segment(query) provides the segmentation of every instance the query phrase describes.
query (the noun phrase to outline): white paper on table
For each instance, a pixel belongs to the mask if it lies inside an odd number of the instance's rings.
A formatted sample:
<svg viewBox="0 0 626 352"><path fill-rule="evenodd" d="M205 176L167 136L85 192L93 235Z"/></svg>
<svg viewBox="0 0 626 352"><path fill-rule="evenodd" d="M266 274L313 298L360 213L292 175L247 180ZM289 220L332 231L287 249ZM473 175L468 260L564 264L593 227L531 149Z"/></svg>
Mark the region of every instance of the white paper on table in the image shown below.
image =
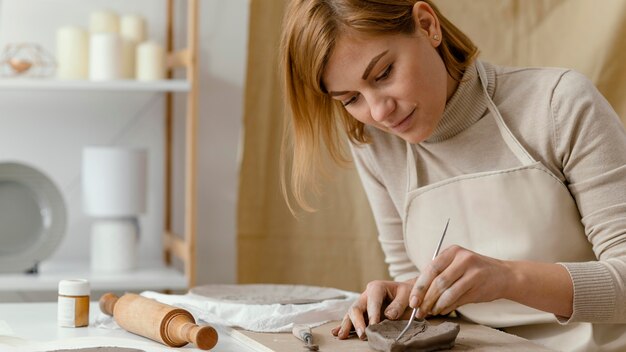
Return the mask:
<svg viewBox="0 0 626 352"><path fill-rule="evenodd" d="M290 332L294 323L300 323L315 327L334 320L341 320L352 304L359 297L358 293L347 291L341 291L346 298L340 299L330 299L318 303L308 304L244 304L224 302L209 299L189 293L184 295L163 294L151 291L145 291L140 294L145 297L154 299L162 303L179 307L189 311L198 322L234 327L239 327L249 331L262 332Z"/></svg>
<svg viewBox="0 0 626 352"><path fill-rule="evenodd" d="M0 320L0 338L4 336L11 336L15 335L13 331L6 321Z"/></svg>
<svg viewBox="0 0 626 352"><path fill-rule="evenodd" d="M116 322L113 317L98 311L94 322L92 326L96 328L110 329L119 330L117 329L122 329Z"/></svg>

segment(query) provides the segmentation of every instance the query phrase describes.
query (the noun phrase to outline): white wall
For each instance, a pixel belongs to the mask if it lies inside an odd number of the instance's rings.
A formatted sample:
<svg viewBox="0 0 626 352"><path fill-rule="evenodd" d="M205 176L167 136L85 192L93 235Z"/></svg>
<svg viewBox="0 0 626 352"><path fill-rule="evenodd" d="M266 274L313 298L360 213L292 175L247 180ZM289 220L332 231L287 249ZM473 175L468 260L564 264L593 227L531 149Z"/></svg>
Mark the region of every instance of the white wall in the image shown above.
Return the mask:
<svg viewBox="0 0 626 352"><path fill-rule="evenodd" d="M249 0L202 0L200 18L201 28L200 117L199 125L198 184L198 269L197 273L198 283L234 283L236 279L236 210L239 164L238 159L243 118L244 92L247 58Z"/></svg>
<svg viewBox="0 0 626 352"><path fill-rule="evenodd" d="M80 162L82 147L92 144L147 147L149 151L149 186L148 211L141 219L143 230L140 248L140 262L160 261L163 203L163 97L159 94L140 93L64 92L4 92L0 93L0 161L14 160L27 163L48 174L60 188L66 200L69 216L66 237L49 261L81 261L89 263L89 218L83 215L81 207ZM238 169L238 150L243 111L243 99L247 46L248 16L248 0L202 0L200 4L200 93L198 137L198 283L233 283L236 278L235 230ZM35 41L54 55L56 27L67 24L76 24L87 27L89 12L103 8L114 9L121 14L135 12L148 18L150 38L163 42L164 37L165 1L145 0L2 0L0 14L0 44ZM175 175L176 206L174 227L182 232L182 174ZM183 121L182 114L178 114L175 127L176 165L182 170ZM183 30L177 34L178 47L184 45L184 13L187 2L175 1L179 11L176 18ZM183 94L176 97L178 106L185 99Z"/></svg>

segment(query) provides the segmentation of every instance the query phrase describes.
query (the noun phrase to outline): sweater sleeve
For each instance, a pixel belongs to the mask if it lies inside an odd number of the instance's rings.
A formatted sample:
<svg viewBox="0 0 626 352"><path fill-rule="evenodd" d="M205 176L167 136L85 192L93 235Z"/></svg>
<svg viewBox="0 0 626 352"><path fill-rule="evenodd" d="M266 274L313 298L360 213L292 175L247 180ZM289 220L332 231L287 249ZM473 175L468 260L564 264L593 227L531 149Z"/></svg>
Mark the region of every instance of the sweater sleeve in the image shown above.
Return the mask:
<svg viewBox="0 0 626 352"><path fill-rule="evenodd" d="M411 262L406 252L403 239L402 219L393 203L387 190L380 176L380 173L376 164L371 156L371 152L367 145L357 146L350 144L355 164L370 205L378 231L378 239L385 256L385 261L388 265L388 269L391 276L395 281L404 281L416 277L418 273L416 266Z"/></svg>
<svg viewBox="0 0 626 352"><path fill-rule="evenodd" d="M554 145L569 189L577 204L588 239L598 260L580 263L561 263L569 272L574 286L573 313L569 319L560 319L561 323L584 321L602 323L626 323L626 238L626 134L617 114L589 80L579 73L568 71L562 76L553 93L552 108L554 123Z"/></svg>

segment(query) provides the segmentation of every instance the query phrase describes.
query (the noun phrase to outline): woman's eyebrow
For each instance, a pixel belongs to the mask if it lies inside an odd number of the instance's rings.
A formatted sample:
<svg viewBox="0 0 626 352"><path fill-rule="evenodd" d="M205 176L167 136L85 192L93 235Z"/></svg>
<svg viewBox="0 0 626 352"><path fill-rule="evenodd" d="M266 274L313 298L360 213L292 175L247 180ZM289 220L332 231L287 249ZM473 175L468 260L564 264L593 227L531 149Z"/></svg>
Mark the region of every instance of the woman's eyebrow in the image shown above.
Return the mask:
<svg viewBox="0 0 626 352"><path fill-rule="evenodd" d="M372 59L366 68L362 76L362 79L365 80L367 79L371 71L375 65L383 56L387 54L389 50L385 50L385 51L379 54Z"/></svg>
<svg viewBox="0 0 626 352"><path fill-rule="evenodd" d="M385 50L385 51L375 56L369 63L364 71L364 72L361 79L366 80L374 67L379 60L385 55L387 54L389 50ZM333 91L329 92L330 97L331 96L338 96L343 95L349 93L349 91L340 91L336 92Z"/></svg>
<svg viewBox="0 0 626 352"><path fill-rule="evenodd" d="M340 91L336 92L333 91L329 92L329 95L332 96L338 96L343 95L349 93L349 91Z"/></svg>

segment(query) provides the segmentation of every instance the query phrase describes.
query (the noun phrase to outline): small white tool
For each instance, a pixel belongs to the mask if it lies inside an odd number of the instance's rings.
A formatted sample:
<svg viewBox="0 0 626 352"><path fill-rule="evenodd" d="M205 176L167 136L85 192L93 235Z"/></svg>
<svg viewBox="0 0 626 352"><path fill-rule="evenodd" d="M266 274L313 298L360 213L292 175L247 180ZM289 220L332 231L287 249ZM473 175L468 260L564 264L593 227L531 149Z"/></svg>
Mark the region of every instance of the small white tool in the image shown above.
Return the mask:
<svg viewBox="0 0 626 352"><path fill-rule="evenodd" d="M417 306L416 308L414 308L405 328L404 328L395 340L396 341L397 341L407 332L410 327L415 317L418 310ZM433 256L432 259L433 260L436 258L439 253L442 243L446 234L450 219L448 218L447 222L442 235L439 241Z"/></svg>
<svg viewBox="0 0 626 352"><path fill-rule="evenodd" d="M304 342L306 343L304 347L310 351L318 351L320 347L316 344L313 344L313 335L309 326L304 324L294 324L292 331L293 335Z"/></svg>

